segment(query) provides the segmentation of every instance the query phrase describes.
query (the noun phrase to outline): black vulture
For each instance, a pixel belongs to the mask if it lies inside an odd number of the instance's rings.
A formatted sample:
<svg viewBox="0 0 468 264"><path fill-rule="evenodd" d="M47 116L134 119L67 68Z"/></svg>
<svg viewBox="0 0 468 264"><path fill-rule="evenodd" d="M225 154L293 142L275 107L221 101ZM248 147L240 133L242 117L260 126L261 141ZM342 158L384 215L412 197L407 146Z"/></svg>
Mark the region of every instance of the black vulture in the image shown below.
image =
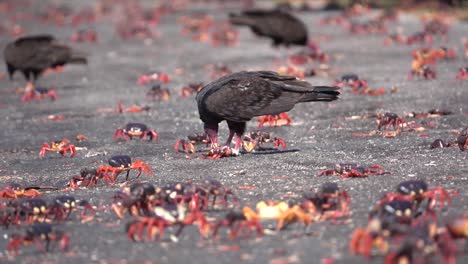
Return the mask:
<svg viewBox="0 0 468 264"><path fill-rule="evenodd" d="M203 122L205 131L212 143L212 147L218 146L218 141L217 137L218 129L218 125L221 121L226 120L231 133L225 145L229 145L235 133L236 136L236 142L234 151L238 153L241 142L241 137L245 131L246 127L246 122L256 116L269 115L273 115L289 111L294 107L296 103L316 101L330 101L337 100L339 94L338 87L322 86L314 86L307 82L292 76L282 76L275 72L267 71L253 71L251 72L243 71L228 75L223 77L207 85L200 90L196 97L200 118Z"/></svg>
<svg viewBox="0 0 468 264"><path fill-rule="evenodd" d="M250 11L245 11L240 14L230 14L230 22L235 25L242 25L249 26L253 32L257 35L272 38L274 47L282 44L286 46L293 45L299 45L306 46L308 43L308 32L306 26L301 20L287 12L280 10L248 10Z"/></svg>
<svg viewBox="0 0 468 264"><path fill-rule="evenodd" d="M63 44L57 42L53 36L49 35L33 35L21 37L7 45L4 50L4 57L7 69L10 78L11 80L16 70L23 73L24 76L28 82L30 81L34 82L46 69L62 66L68 63L87 63L86 57L82 54Z"/></svg>

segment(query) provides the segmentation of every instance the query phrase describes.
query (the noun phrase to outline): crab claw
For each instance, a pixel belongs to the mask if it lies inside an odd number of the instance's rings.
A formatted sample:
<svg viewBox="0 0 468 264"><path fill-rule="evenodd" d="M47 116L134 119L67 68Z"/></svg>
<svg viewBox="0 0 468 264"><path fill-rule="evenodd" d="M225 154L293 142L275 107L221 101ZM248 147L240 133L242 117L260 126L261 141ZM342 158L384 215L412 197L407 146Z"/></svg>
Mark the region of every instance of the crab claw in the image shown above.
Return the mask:
<svg viewBox="0 0 468 264"><path fill-rule="evenodd" d="M46 152L49 148L50 150L50 145L47 143L43 143L43 144L39 153L39 155L41 158L45 157Z"/></svg>
<svg viewBox="0 0 468 264"><path fill-rule="evenodd" d="M70 157L74 157L76 154L76 149L74 145L70 145L64 149L62 156L65 156L66 155L66 151L70 151Z"/></svg>
<svg viewBox="0 0 468 264"><path fill-rule="evenodd" d="M275 137L273 141L273 145L277 148L282 148L283 150L287 148L286 144L282 138Z"/></svg>
<svg viewBox="0 0 468 264"><path fill-rule="evenodd" d="M114 134L114 140L116 141L120 138L125 139L123 140L127 141L131 139L126 135L123 133L123 129L121 128L120 128L116 130Z"/></svg>
<svg viewBox="0 0 468 264"><path fill-rule="evenodd" d="M131 167L133 169L137 169L139 172L140 173L136 176L138 177L140 176L142 172L147 175L150 176L152 176L154 173L154 171L145 163L140 160L135 160Z"/></svg>
<svg viewBox="0 0 468 264"><path fill-rule="evenodd" d="M158 134L153 130L147 130L149 131L145 132L142 138L142 140L145 140L147 136L150 138L150 142L151 140L152 139L157 142L159 138Z"/></svg>
<svg viewBox="0 0 468 264"><path fill-rule="evenodd" d="M442 209L445 205L450 206L451 202L451 198L449 192L445 189L441 187L436 187L426 194L424 196L430 199L431 199L430 206L433 207L437 206Z"/></svg>
<svg viewBox="0 0 468 264"><path fill-rule="evenodd" d="M183 139L179 139L174 145L174 149L176 153L182 152L187 153L194 153L195 151L195 147L190 141ZM181 146L182 148L182 149L180 148Z"/></svg>

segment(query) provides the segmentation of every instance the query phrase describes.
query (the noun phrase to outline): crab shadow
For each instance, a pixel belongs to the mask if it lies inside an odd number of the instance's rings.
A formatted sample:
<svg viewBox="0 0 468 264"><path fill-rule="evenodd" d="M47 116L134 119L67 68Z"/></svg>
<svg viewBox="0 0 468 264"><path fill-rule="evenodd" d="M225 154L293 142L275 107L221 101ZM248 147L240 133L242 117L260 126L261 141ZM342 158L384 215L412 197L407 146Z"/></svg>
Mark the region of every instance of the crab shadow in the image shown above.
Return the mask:
<svg viewBox="0 0 468 264"><path fill-rule="evenodd" d="M291 153L298 152L301 150L299 149L292 149L280 150L273 148L263 148L263 149L255 151L256 152L247 152L242 154L260 155L281 154L282 153Z"/></svg>

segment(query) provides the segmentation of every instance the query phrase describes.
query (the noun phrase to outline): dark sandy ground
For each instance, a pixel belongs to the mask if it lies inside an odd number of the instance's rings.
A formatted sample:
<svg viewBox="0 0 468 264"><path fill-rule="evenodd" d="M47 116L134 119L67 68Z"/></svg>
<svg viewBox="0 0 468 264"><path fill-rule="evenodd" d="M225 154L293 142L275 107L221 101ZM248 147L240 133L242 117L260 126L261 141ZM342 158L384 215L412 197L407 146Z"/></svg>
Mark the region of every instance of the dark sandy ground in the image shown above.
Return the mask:
<svg viewBox="0 0 468 264"><path fill-rule="evenodd" d="M338 73L354 72L369 82L372 87L399 87L399 92L376 97L354 95L345 91L337 102L297 105L290 113L293 119L293 126L265 129L285 139L290 151L246 154L239 157L216 160L187 159L174 153L173 144L177 139L202 130L194 98L181 99L178 95L179 89L189 82L209 82L209 74L204 65L222 62L235 71L244 70L276 69L273 63L295 50L271 48L269 40L256 38L247 28L240 29L240 43L234 47L213 47L206 43L194 42L180 35L180 25L175 22L182 13L165 15L157 29L161 37L145 44L139 40L122 41L114 35L112 19L106 19L94 26L100 39L97 44L73 44L77 48L90 54L88 66L67 66L63 73L47 75L38 82L42 86L55 86L60 100L23 104L11 90L24 83L19 73L13 82L1 79L0 116L0 185L11 182L62 186L83 167L99 166L112 154L128 154L149 164L156 172L152 178L141 177L159 186L168 182L194 180L209 176L232 188L241 200L241 205L253 206L261 200L287 200L299 196L303 190L316 188L326 181L336 182L351 195L352 217L344 224L316 223L305 229L298 223L279 233L269 232L263 237L230 241L224 236L218 240L201 241L195 227L188 227L177 242L131 243L123 230L127 220L120 221L109 209L98 211L96 218L85 225L72 220L60 225L71 237L71 249L67 254L57 251L42 255L36 247L23 248L19 257L7 256L5 250L10 234L18 232L17 228L2 229L0 240L0 262L55 262L62 263L117 262L127 260L132 263L147 261L158 263L319 263L322 258L335 258L338 263L359 263L366 259L349 255L347 247L348 239L353 229L366 223L368 211L384 192L392 191L401 180L424 179L433 187L440 186L461 191L450 208L442 213L441 221L468 210L466 187L468 183L467 154L457 148L429 149L430 143L437 138L454 139L453 131L468 126L468 86L466 81L455 80L456 71L467 62L461 58L461 39L468 31L468 24L455 22L450 30L448 43L436 42L456 49L459 56L457 60L437 63L438 79L430 81L406 79L411 60L410 51L418 46L393 45L384 48L382 35L352 36L340 28L317 26L326 13L299 13L308 26L312 36L323 34L329 36L329 41L319 43L323 50L334 57L331 64ZM395 138L371 137L351 137L352 133L377 129L374 119L344 120L348 116L379 112L394 112L401 115L412 111L424 112L434 108L450 110L454 114L428 120L437 123L425 131L429 137L419 137L417 133L405 133ZM336 163L380 164L392 174L358 179L344 179L337 177L315 177L319 172ZM168 85L172 94L168 102L148 101L144 98L147 89L134 84L139 75L152 69L170 73L171 81ZM144 122L159 133L160 140L156 144L137 140L115 143L112 138L114 131L128 122ZM86 142L72 142L79 147L86 147L73 158L61 158L53 153L40 160L38 152L43 142L65 138L74 139L79 133L90 137ZM87 199L99 208L108 208L113 195L120 187L103 186L71 192L75 197ZM71 34L70 28L53 26L32 22L23 22L28 33L51 33L65 41ZM119 99L127 106L135 104L152 106L148 112L132 114L97 113L98 108L115 108ZM402 15L399 24L409 33L422 27L417 17ZM193 10L202 8L217 19L226 19L226 12L197 5ZM313 84L332 84L334 77L306 78ZM62 121L43 121L49 114L70 116ZM0 48L12 39L2 34L0 38ZM227 135L227 127L223 123L220 133L223 140ZM182 67L186 70L182 76L174 73L176 67ZM248 127L249 131L256 128L257 122L252 120ZM61 194L52 192L45 195L45 199ZM382 262L382 257L374 257L372 263ZM459 263L467 261L467 257L458 257ZM210 217L219 216L223 213L211 212ZM250 191L239 186L255 186Z"/></svg>

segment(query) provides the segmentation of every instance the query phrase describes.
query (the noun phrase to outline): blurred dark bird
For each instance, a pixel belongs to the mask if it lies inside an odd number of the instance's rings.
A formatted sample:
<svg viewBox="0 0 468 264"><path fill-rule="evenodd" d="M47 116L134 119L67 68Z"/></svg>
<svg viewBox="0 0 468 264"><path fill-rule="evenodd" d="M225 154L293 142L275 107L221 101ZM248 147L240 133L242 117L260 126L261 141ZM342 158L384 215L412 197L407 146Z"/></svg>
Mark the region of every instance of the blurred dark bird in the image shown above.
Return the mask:
<svg viewBox="0 0 468 264"><path fill-rule="evenodd" d="M235 25L242 25L249 26L256 35L271 38L273 42L273 46L277 46L282 44L286 46L293 45L302 45L304 46L308 44L308 33L305 24L298 18L282 10L273 10L269 11L265 10L252 10L248 11L245 11L240 14L230 14L230 22Z"/></svg>
<svg viewBox="0 0 468 264"><path fill-rule="evenodd" d="M77 63L86 64L87 62L85 55L75 51L63 44L58 43L54 37L50 35L34 35L19 38L13 42L9 43L4 50L4 57L7 69L10 78L11 80L16 70L23 73L29 85L33 86L30 81L34 82L46 69L62 66L68 63Z"/></svg>
<svg viewBox="0 0 468 264"><path fill-rule="evenodd" d="M322 86L314 86L307 82L292 76L282 76L275 72L267 71L261 71L249 72L243 71L228 75L223 77L207 85L200 90L196 97L200 118L203 122L205 131L208 136L211 140L213 148L218 146L218 124L222 121L226 119L230 132L226 145L229 146L234 135L236 135L235 152L238 153L241 142L241 137L245 131L246 127L246 122L256 116L269 115L274 115L291 110L297 103L317 101L330 101L337 100L339 94L338 87Z"/></svg>

